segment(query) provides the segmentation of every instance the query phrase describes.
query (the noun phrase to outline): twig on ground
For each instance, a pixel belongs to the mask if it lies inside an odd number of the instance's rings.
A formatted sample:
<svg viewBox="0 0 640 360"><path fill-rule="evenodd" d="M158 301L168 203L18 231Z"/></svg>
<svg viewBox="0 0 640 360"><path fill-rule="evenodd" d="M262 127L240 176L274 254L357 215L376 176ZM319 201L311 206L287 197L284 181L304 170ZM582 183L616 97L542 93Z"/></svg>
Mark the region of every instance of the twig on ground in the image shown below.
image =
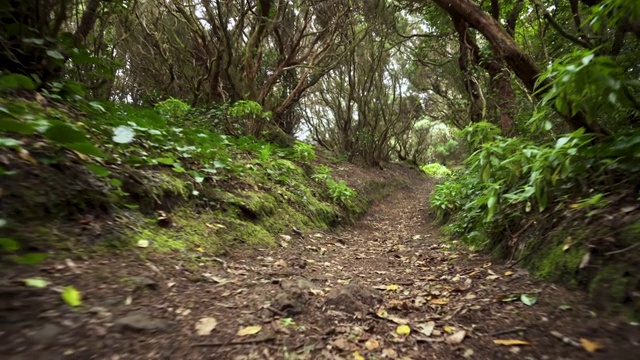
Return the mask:
<svg viewBox="0 0 640 360"><path fill-rule="evenodd" d="M563 342L569 345L577 347L581 347L580 343L556 331L551 331L550 334Z"/></svg>
<svg viewBox="0 0 640 360"><path fill-rule="evenodd" d="M604 254L606 256L608 256L625 252L630 250L636 247L640 246L640 242L633 244L623 249L614 251L611 251Z"/></svg>
<svg viewBox="0 0 640 360"><path fill-rule="evenodd" d="M224 270L228 269L227 268L227 262L219 258L215 257L214 257L211 259L221 263Z"/></svg>
<svg viewBox="0 0 640 360"><path fill-rule="evenodd" d="M198 343L191 345L194 347L211 347L228 346L241 345L254 344L272 341L275 340L275 336L267 336L269 337L243 340L230 341L220 342L216 342Z"/></svg>
<svg viewBox="0 0 640 360"><path fill-rule="evenodd" d="M281 311L270 306L266 306L265 309L269 310L274 313L283 317L287 317L287 314Z"/></svg>

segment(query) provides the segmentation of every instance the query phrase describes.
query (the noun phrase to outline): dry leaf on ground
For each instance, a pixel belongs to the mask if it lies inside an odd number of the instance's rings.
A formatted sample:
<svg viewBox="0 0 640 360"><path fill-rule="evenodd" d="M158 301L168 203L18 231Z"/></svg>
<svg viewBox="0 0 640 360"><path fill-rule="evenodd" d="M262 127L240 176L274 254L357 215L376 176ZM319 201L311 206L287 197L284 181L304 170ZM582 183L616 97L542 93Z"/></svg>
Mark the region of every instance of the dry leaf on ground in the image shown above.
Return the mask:
<svg viewBox="0 0 640 360"><path fill-rule="evenodd" d="M446 338L446 341L447 343L455 345L456 344L460 344L464 339L466 335L466 331L462 330L461 330Z"/></svg>
<svg viewBox="0 0 640 360"><path fill-rule="evenodd" d="M592 353L597 351L603 348L603 347L600 343L584 338L580 338L580 343L585 350Z"/></svg>
<svg viewBox="0 0 640 360"><path fill-rule="evenodd" d="M210 335L212 331L216 328L217 324L217 320L215 318L209 317L204 317L206 318L202 318L196 323L195 327L196 331L199 336L203 336Z"/></svg>
<svg viewBox="0 0 640 360"><path fill-rule="evenodd" d="M529 342L521 340L515 339L495 339L493 340L494 344L508 346L527 345L531 345Z"/></svg>
<svg viewBox="0 0 640 360"><path fill-rule="evenodd" d="M239 336L245 336L257 334L262 328L262 326L258 325L254 325L256 326L250 326L239 329L236 335Z"/></svg>

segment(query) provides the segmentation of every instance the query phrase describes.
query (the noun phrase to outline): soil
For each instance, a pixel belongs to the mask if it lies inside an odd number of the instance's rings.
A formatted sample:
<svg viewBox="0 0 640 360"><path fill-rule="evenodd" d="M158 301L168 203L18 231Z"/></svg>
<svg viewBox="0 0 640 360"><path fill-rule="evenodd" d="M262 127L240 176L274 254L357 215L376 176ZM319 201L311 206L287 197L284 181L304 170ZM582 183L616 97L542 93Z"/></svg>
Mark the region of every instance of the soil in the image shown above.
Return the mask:
<svg viewBox="0 0 640 360"><path fill-rule="evenodd" d="M91 260L62 259L37 266L0 269L4 281L0 289L0 357L6 359L369 359L636 359L640 351L640 329L620 319L602 318L587 305L583 294L565 290L561 286L534 281L524 269L510 268L482 254L472 253L457 244L443 241L438 225L428 216L428 195L434 184L413 174L411 184L374 205L356 224L325 233L283 234L276 248L238 248L217 259L201 253L196 265L182 254L160 254L141 248L129 252ZM74 309L62 302L59 295L68 284L81 291L82 304ZM21 279L40 276L51 283L44 289L26 288ZM497 345L495 340L520 340L520 344Z"/></svg>

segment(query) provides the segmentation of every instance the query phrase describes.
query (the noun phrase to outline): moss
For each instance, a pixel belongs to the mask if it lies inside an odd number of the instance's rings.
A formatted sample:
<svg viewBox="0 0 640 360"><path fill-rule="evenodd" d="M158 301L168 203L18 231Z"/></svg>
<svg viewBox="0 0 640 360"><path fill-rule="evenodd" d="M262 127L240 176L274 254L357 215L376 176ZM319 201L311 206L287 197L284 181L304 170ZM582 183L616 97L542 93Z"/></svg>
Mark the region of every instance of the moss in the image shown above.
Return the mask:
<svg viewBox="0 0 640 360"><path fill-rule="evenodd" d="M534 275L541 279L553 281L562 281L566 283L575 283L575 276L582 258L584 255L584 250L580 247L574 245L565 251L563 242L550 246L546 246L536 253L533 253L533 257L531 265Z"/></svg>
<svg viewBox="0 0 640 360"><path fill-rule="evenodd" d="M237 196L232 197L230 202L243 207L249 210L259 218L263 218L272 214L279 208L275 198L269 194L257 191L240 191Z"/></svg>
<svg viewBox="0 0 640 360"><path fill-rule="evenodd" d="M234 219L227 219L226 226L228 227L221 233L225 243L241 242L242 243L256 245L275 245L274 236L262 227L253 223Z"/></svg>
<svg viewBox="0 0 640 360"><path fill-rule="evenodd" d="M180 196L185 199L189 196L190 191L189 184L180 178L168 172L154 172L147 175L152 182L149 185L154 195L163 196L168 194Z"/></svg>

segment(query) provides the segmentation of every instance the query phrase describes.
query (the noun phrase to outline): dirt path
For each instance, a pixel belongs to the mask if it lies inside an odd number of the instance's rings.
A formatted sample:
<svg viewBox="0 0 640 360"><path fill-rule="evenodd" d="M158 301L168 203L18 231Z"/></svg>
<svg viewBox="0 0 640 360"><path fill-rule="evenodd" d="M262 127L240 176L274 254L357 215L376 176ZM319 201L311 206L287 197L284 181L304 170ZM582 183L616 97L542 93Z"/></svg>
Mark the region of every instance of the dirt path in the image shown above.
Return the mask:
<svg viewBox="0 0 640 360"><path fill-rule="evenodd" d="M441 242L438 229L425 214L430 184L422 183L397 193L374 207L358 224L330 233L283 236L280 247L260 250L240 250L217 260L222 266L205 265L188 269L177 259L132 255L130 259L51 264L30 275L48 276L54 284L72 283L83 292L84 306L81 311L70 311L51 290L28 292L6 289L0 295L6 306L0 308L0 358L19 359L429 359L635 359L640 352L638 327L600 319L583 305L583 296L531 280L525 271L497 265L484 255L470 254ZM604 347L599 352L589 354L580 343L580 337ZM524 293L537 300L531 307L518 300L502 301ZM497 339L525 341L528 345L508 346L493 343ZM402 334L402 323L409 323L411 335ZM239 328L255 334L238 337ZM197 335L197 323L201 331L210 335Z"/></svg>

